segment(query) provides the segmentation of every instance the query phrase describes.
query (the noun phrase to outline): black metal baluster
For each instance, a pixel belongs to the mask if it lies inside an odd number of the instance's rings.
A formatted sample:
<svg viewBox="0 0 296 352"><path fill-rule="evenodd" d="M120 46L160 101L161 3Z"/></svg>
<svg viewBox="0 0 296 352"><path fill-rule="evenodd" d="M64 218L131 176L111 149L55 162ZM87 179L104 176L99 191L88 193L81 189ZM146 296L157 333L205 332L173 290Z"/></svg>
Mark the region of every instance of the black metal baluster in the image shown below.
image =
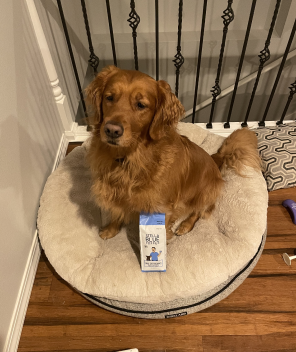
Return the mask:
<svg viewBox="0 0 296 352"><path fill-rule="evenodd" d="M195 121L196 104L197 100L197 96L199 79L200 70L202 53L203 46L204 32L206 15L207 7L207 0L204 0L203 9L202 21L201 28L200 39L199 50L197 66L196 78L195 87L194 99L193 106L192 123L196 122Z"/></svg>
<svg viewBox="0 0 296 352"><path fill-rule="evenodd" d="M90 65L93 69L94 71L94 75L98 74L97 73L97 68L99 64L99 58L95 55L92 43L91 35L89 27L89 25L86 8L84 0L81 0L81 3L82 9L85 25L89 46L90 56L88 61Z"/></svg>
<svg viewBox="0 0 296 352"><path fill-rule="evenodd" d="M135 1L133 0L131 0L130 4L131 10L131 11L129 14L130 17L129 18L127 21L129 22L129 26L132 28L132 32L134 51L134 55L135 69L138 70L138 58L137 47L137 43L136 39L137 35L136 29L140 22L140 18L137 13L135 9Z"/></svg>
<svg viewBox="0 0 296 352"><path fill-rule="evenodd" d="M156 79L158 82L159 78L159 23L158 6L158 0L155 0L155 33L156 51Z"/></svg>
<svg viewBox="0 0 296 352"><path fill-rule="evenodd" d="M224 51L228 29L229 24L233 21L234 17L233 9L231 7L233 0L228 0L228 5L227 9L223 11L224 16L221 16L223 20L223 25L224 23L222 42L220 52L219 60L216 79L215 81L215 85L211 91L213 97L209 123L205 126L208 128L212 128L212 123L215 105L217 96L221 93L221 89L219 85L219 82L222 65Z"/></svg>
<svg viewBox="0 0 296 352"><path fill-rule="evenodd" d="M180 0L179 3L178 22L178 36L177 53L174 57L176 58L173 61L176 68L176 77L175 90L175 94L178 98L179 83L179 79L180 69L184 62L184 58L181 53L181 43L182 23L182 16L183 4L183 0Z"/></svg>
<svg viewBox="0 0 296 352"><path fill-rule="evenodd" d="M87 117L88 117L87 111L81 86L77 69L70 40L67 28L63 10L61 2L61 0L57 0L57 2L61 19L67 44L71 61L76 81L80 97L84 112L86 118Z"/></svg>
<svg viewBox="0 0 296 352"><path fill-rule="evenodd" d="M112 21L110 6L109 0L106 0L106 6L108 18L109 27L111 43L113 56L113 61L115 66L117 66L117 62L115 46L113 30Z"/></svg>
<svg viewBox="0 0 296 352"><path fill-rule="evenodd" d="M244 41L238 69L235 83L231 101L228 115L227 120L228 121L224 124L224 128L230 128L230 121L233 107L236 94L242 67L245 55L245 53L249 37L249 35L251 28L252 22L257 0L253 0L250 12L247 28L245 37Z"/></svg>
<svg viewBox="0 0 296 352"><path fill-rule="evenodd" d="M263 117L259 124L261 126L265 126L265 120L270 107L271 103L279 81L283 68L285 64L286 60L288 54L294 37L296 29L296 18L294 22L294 23L289 39L288 43L286 47L285 52L283 56L282 61L277 74L276 79L274 83L273 88L268 101Z"/></svg>
<svg viewBox="0 0 296 352"><path fill-rule="evenodd" d="M277 126L278 125L282 124L284 119L289 106L292 100L294 95L296 92L296 80L295 78L295 82L291 84L292 85L288 88L290 89L290 93L286 104L280 120L277 122Z"/></svg>
<svg viewBox="0 0 296 352"><path fill-rule="evenodd" d="M252 105L256 91L261 74L264 65L266 61L268 61L270 57L270 53L269 49L270 41L273 31L279 8L281 1L282 0L277 0L277 1L274 12L269 31L267 39L265 43L264 50L260 51L260 55L258 55L260 59L260 63L256 79L251 96L246 115L243 123L241 125L246 128L249 115Z"/></svg>

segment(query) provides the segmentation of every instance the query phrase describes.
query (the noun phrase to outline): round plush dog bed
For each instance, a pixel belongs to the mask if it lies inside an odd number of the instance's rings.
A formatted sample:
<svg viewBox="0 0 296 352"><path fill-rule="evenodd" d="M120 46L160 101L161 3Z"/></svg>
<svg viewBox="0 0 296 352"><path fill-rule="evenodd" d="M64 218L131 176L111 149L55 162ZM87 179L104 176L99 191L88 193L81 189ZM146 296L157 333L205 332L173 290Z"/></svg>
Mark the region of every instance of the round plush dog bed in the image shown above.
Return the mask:
<svg viewBox="0 0 296 352"><path fill-rule="evenodd" d="M225 176L225 186L211 217L206 220L199 220L191 232L180 237L176 236L168 246L167 255L167 272L143 273L140 268L139 257L139 227L138 223L124 227L118 235L111 239L105 241L99 237L99 228L107 222L107 214L103 214L96 205L90 193L91 183L90 171L85 160L88 142L76 148L61 162L58 168L48 179L41 199L38 217L38 228L41 243L49 260L59 275L85 297L101 307L122 314L144 318L166 318L189 314L206 308L226 297L243 282L257 262L263 249L265 238L268 197L265 181L262 174L246 167L246 177L237 176L233 171L227 170ZM215 153L225 139L191 124L179 123L180 133L186 135L210 154Z"/></svg>

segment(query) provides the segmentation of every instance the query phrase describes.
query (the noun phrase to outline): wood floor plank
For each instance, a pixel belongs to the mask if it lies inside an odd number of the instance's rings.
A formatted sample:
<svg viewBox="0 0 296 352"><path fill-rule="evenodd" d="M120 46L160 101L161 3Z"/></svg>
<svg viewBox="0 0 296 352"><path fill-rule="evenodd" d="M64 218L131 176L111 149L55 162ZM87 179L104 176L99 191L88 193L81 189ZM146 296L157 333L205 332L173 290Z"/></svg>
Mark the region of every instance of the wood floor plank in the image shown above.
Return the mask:
<svg viewBox="0 0 296 352"><path fill-rule="evenodd" d="M290 216L286 208L281 205L274 205L276 206L269 207L268 210L268 215L267 213L268 218L267 235L279 235L296 234L296 226L292 221Z"/></svg>
<svg viewBox="0 0 296 352"><path fill-rule="evenodd" d="M66 306L83 305L88 305L93 306L93 304L78 293L66 283L63 279L59 279L55 276L54 275L52 282L50 294L48 298L49 301L54 305L61 305L61 304Z"/></svg>
<svg viewBox="0 0 296 352"><path fill-rule="evenodd" d="M296 279L292 276L285 277L284 276L279 278L269 277L248 278L229 296L206 310L206 312L248 312L249 314L262 313L266 314L269 313L296 313ZM273 302L277 302L276 306Z"/></svg>
<svg viewBox="0 0 296 352"><path fill-rule="evenodd" d="M45 262L40 261L37 270L34 283L31 294L30 301L31 302L44 302L48 301L48 300L50 293L53 276L53 274L49 269Z"/></svg>
<svg viewBox="0 0 296 352"><path fill-rule="evenodd" d="M272 334L261 336L224 336L203 336L203 348L204 352L272 352L281 352L296 351L296 335L292 333L285 333L281 334Z"/></svg>
<svg viewBox="0 0 296 352"><path fill-rule="evenodd" d="M89 336L98 337L104 337L108 340L118 336L130 336L133 343L132 337L140 336L150 338L151 336L160 338L164 335L177 337L178 336L188 337L188 339L192 336L215 335L264 335L274 333L294 332L296 335L296 324L290 323L296 319L296 313L268 313L259 313L254 314L247 312L225 312L211 313L206 310L201 312L189 315L187 319L153 320L133 320L133 324L110 323L102 324L88 324L86 329L85 322L81 321L80 324L65 324L62 320L62 325L57 325L58 323L52 325L42 326L37 325L33 326L25 325L23 331L23 337L35 335L41 337L51 336L60 337L64 334L83 339ZM175 348L174 342L170 341L169 347ZM165 347L163 344L159 346Z"/></svg>
<svg viewBox="0 0 296 352"><path fill-rule="evenodd" d="M283 201L287 199L291 199L295 201L296 203L296 187L294 187L290 188L282 189L270 192L269 193L269 206L277 205L281 205Z"/></svg>
<svg viewBox="0 0 296 352"><path fill-rule="evenodd" d="M265 250L270 249L288 249L291 253L289 254L294 254L294 250L296 247L296 232L295 234L285 235L269 235L267 238L265 246Z"/></svg>
<svg viewBox="0 0 296 352"><path fill-rule="evenodd" d="M158 348L144 347L139 350L142 352L203 352L203 348L202 347L190 348L183 347L175 348ZM83 352L117 352L118 350L119 349L114 350L111 346L111 348L109 348L100 347L95 349L89 348L83 348ZM52 352L73 352L73 349L67 349L63 348L61 351L61 349L49 350ZM121 352L123 350L129 350L131 346L127 345L128 346L122 347L120 348ZM36 350L33 352L41 352L44 350ZM148 345L153 346L153 342ZM132 348L136 348L133 345Z"/></svg>
<svg viewBox="0 0 296 352"><path fill-rule="evenodd" d="M30 304L28 308L25 321L25 325L43 325L45 326L63 324L67 325L71 324L75 325L80 324L106 324L127 323L133 325L138 323L137 319L124 316L125 315L119 315L98 307L94 305L84 304L72 306L59 305L55 306L50 302L46 302L41 305L39 304Z"/></svg>
<svg viewBox="0 0 296 352"><path fill-rule="evenodd" d="M66 154L67 155L74 149L79 146L81 146L82 143L80 142L70 142L68 146L68 148Z"/></svg>
<svg viewBox="0 0 296 352"><path fill-rule="evenodd" d="M92 352L115 352L119 351L128 350L131 348L135 348L135 346L130 346L127 342L126 346L122 347L117 347L115 350L113 347L109 348L104 347L100 346L100 347L94 349L90 347L90 348L85 347L82 349L66 349L65 347L62 349L52 349L48 351L53 352L71 352L75 351ZM173 348L158 348L144 347L140 349L140 352L203 352L203 348L202 347L190 348L183 347ZM146 345L154 346L153 340L152 342L151 342ZM43 350L36 350L33 352L43 352ZM29 351L27 350L23 350L27 352ZM184 344L186 345L186 341Z"/></svg>
<svg viewBox="0 0 296 352"><path fill-rule="evenodd" d="M210 308L208 312L226 311L230 312L247 310L250 312L296 312L296 303L295 299L296 285L296 281L293 275L283 276L277 277L264 277L250 277L245 280L243 284L236 289L230 296ZM64 284L63 280L59 280L54 277L51 289L51 294L48 300L50 304L54 306L75 307L88 306L93 307L93 304L87 300L75 291ZM29 311L28 316L34 317L33 312ZM275 300L277 301L277 305L270 304ZM59 309L53 307L50 309Z"/></svg>
<svg viewBox="0 0 296 352"><path fill-rule="evenodd" d="M59 348L60 350L62 345L64 349L80 350L85 348L97 350L103 347L115 350L126 348L136 347L140 349L150 346L153 348L159 347L165 350L167 347L180 348L184 347L184 340L188 348L195 349L202 351L202 336L196 336L194 326L175 326L171 325L168 330L160 327L159 323L154 328L152 324L148 330L139 325L133 326L132 331L129 326L112 324L105 325L89 325L86 330L85 325L69 326L50 326L45 328L37 326L33 328L25 326L23 337L26 342L26 346L19 351L32 351L39 350L42 345L44 351L50 351Z"/></svg>
<svg viewBox="0 0 296 352"><path fill-rule="evenodd" d="M249 276L249 277L268 276L272 277L276 277L284 275L296 275L296 265L287 266L284 262L282 258L283 249L276 250L275 248L271 250L264 250L263 254L260 258L257 264ZM293 249L287 249L288 254L293 254Z"/></svg>

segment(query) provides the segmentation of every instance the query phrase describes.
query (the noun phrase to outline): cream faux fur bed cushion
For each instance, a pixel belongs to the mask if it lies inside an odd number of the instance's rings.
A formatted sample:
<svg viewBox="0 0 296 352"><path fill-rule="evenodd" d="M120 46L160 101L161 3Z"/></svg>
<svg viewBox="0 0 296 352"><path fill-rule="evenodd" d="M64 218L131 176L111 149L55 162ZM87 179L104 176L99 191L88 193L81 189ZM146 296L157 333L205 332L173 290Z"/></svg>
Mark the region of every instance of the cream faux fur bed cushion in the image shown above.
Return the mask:
<svg viewBox="0 0 296 352"><path fill-rule="evenodd" d="M224 191L218 201L212 216L206 220L199 220L192 231L186 235L176 238L169 244L167 252L167 273L141 273L139 261L139 230L138 223L124 227L118 235L112 239L105 241L99 237L99 228L105 217L96 206L90 192L91 182L90 172L85 160L88 141L80 147L75 148L61 163L58 168L48 179L41 200L38 218L38 227L41 243L49 260L59 275L80 291L87 294L112 300L145 304L168 302L181 298L185 299L194 295L202 295L227 281L231 277L239 272L255 255L258 250L266 227L268 198L266 183L261 173L256 172L252 169L246 169L246 178L239 177L231 171L226 171ZM211 154L215 153L222 143L224 138L191 124L179 123L179 131Z"/></svg>

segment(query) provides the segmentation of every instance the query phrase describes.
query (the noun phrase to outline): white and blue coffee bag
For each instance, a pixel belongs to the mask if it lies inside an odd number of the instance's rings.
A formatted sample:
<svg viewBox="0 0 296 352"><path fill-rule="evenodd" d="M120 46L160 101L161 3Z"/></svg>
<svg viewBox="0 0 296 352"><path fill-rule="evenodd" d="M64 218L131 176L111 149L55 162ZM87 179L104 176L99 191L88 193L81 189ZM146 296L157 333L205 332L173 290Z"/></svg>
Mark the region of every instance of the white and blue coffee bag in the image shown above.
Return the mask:
<svg viewBox="0 0 296 352"><path fill-rule="evenodd" d="M154 214L140 213L140 238L141 260L141 268L143 272L159 271L166 272L166 239L165 218L165 214L161 213L152 213Z"/></svg>

